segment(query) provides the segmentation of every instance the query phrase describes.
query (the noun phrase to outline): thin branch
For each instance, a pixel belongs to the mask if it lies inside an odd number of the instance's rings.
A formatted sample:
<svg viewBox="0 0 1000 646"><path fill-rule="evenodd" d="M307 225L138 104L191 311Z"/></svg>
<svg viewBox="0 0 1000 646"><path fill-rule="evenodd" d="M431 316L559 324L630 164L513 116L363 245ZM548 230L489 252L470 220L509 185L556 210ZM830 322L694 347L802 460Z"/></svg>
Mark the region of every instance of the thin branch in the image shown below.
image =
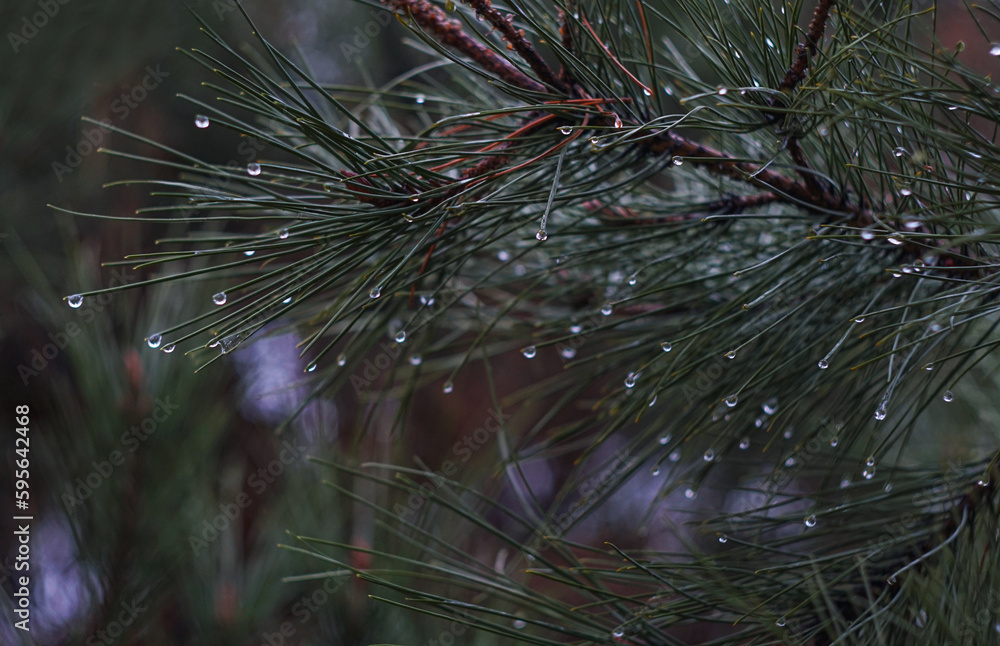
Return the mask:
<svg viewBox="0 0 1000 646"><path fill-rule="evenodd" d="M552 87L565 92L565 86L557 77L551 68L539 55L530 41L526 38L523 30L516 29L512 23L513 13L505 17L491 4L490 0L462 0L475 10L477 14L482 16L497 30L508 44L532 69L540 80Z"/></svg>
<svg viewBox="0 0 1000 646"><path fill-rule="evenodd" d="M830 11L836 0L820 0L815 10L807 31L805 43L801 43L797 46L795 59L778 88L784 91L791 91L805 76L805 70L807 69L810 56L815 56L819 43L823 37Z"/></svg>
<svg viewBox="0 0 1000 646"><path fill-rule="evenodd" d="M443 11L426 0L381 0L389 7L410 17L422 28L435 36L440 44L456 49L475 61L484 69L512 85L522 89L537 92L547 92L545 86L529 77L489 48L465 33L459 21L448 18Z"/></svg>

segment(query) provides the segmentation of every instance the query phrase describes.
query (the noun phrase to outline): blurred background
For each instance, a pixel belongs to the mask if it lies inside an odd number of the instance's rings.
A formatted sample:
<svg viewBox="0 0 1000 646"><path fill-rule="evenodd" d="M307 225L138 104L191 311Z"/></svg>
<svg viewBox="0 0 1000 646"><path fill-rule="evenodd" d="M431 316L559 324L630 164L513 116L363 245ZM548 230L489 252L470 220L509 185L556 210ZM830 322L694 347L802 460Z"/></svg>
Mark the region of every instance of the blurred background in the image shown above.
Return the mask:
<svg viewBox="0 0 1000 646"><path fill-rule="evenodd" d="M203 311L214 290L210 282L161 285L90 298L78 310L66 306L65 295L140 281L150 274L128 267L102 268L100 264L154 248L155 239L183 234L183 225L94 219L63 214L46 206L120 217L157 202L145 184L104 184L138 178L170 179L169 170L95 152L97 147L122 148L125 138L80 120L87 115L209 160L247 164L259 153L223 130L195 128L196 106L177 97L182 92L210 102L215 93L199 86L209 75L174 48L210 46L182 2L141 0L18 0L0 5L4 42L0 46L0 345L5 468L0 469L0 491L12 491L14 451L11 419L16 405L30 406L33 615L30 636L11 627L14 585L13 496L0 498L0 640L5 644L362 644L384 642L427 643L448 626L371 600L364 584L354 579L295 579L323 568L313 559L275 547L292 541L286 530L362 547L371 543L372 513L319 482L334 475L305 456L335 459L345 454L408 462L418 453L434 467L456 438L480 425L493 405L485 391L440 408L431 400L416 404L406 437L355 432L381 415L390 429L396 409L366 407L354 393L324 394L279 435L278 427L308 396L293 334L265 338L201 372L184 356L151 351L145 340L151 333ZM347 0L290 0L281 4L247 0L244 4L271 42L309 62L313 76L327 83L364 84L368 78L387 79L412 67L418 58L400 42L404 31L382 10ZM588 521L583 530L629 547L628 523L655 494L655 487L625 489L616 507ZM191 0L190 7L232 44L244 43L251 35L232 0ZM504 393L559 366L539 361L505 371L502 361L493 367L511 381L496 388ZM976 423L958 426L947 443L928 445L928 457L945 463L948 449L966 454L976 440L957 437ZM996 428L997 408L970 395L957 405L970 420ZM552 493L559 473L543 468L527 475L536 491ZM944 24L941 40L951 43L969 26ZM979 42L964 53L971 63L986 53ZM606 445L606 463L621 463L613 442ZM338 553L363 568L363 556ZM502 643L486 634L475 643Z"/></svg>

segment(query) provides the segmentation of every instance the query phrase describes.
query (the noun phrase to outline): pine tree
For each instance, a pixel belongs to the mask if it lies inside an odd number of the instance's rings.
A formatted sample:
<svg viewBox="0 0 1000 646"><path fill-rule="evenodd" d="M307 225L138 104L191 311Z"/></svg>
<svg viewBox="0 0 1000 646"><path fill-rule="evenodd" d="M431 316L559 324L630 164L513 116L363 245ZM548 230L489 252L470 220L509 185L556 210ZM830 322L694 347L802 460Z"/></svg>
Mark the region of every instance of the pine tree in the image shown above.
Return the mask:
<svg viewBox="0 0 1000 646"><path fill-rule="evenodd" d="M1000 587L995 392L997 221L1000 97L987 72L995 65L997 4L960 8L976 30L968 44L938 42L939 4L717 1L382 0L406 32L419 60L408 74L364 87L320 85L306 67L271 45L246 14L258 47L247 54L201 23L213 49L184 52L218 76L215 104L194 98L197 126L232 129L260 154L244 167L213 163L135 136L158 151L110 153L174 169L178 179L152 181L171 203L149 207L138 218L190 223L190 234L122 262L162 272L145 283L204 278L219 287L202 314L149 335L153 347L185 350L206 365L275 330L297 330L316 394L333 392L357 404L357 453L329 463L330 492L374 514L372 548L293 533L287 548L310 556L319 576L358 576L379 600L444 620L439 643L497 634L500 643L747 644L997 643ZM404 441L415 415L444 421L433 463L370 451L362 439L389 431ZM448 412L483 390L489 403L474 431L446 427Z"/></svg>

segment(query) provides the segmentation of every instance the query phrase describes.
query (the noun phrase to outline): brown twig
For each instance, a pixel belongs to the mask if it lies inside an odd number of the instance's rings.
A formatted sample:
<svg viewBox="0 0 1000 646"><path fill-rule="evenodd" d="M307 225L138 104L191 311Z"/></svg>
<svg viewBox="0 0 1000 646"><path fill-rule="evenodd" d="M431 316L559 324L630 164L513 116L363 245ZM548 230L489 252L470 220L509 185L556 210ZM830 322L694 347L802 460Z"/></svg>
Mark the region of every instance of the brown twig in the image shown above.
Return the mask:
<svg viewBox="0 0 1000 646"><path fill-rule="evenodd" d="M426 0L381 0L389 7L408 16L423 29L433 35L439 43L457 50L475 61L485 70L502 79L509 84L525 90L540 92L546 92L545 86L529 77L489 48L465 33L459 21L448 18L443 11Z"/></svg>
<svg viewBox="0 0 1000 646"><path fill-rule="evenodd" d="M819 43L822 39L834 0L820 0L815 10L806 35L806 41L797 45L795 58L779 87L782 91L791 91L805 76L805 71L808 66L810 56L815 56Z"/></svg>
<svg viewBox="0 0 1000 646"><path fill-rule="evenodd" d="M475 10L477 14L482 16L497 30L508 44L532 69L541 81L556 89L565 92L565 86L557 77L553 71L537 52L532 44L525 36L524 31L515 28L512 22L513 14L505 18L491 3L490 0L462 0Z"/></svg>

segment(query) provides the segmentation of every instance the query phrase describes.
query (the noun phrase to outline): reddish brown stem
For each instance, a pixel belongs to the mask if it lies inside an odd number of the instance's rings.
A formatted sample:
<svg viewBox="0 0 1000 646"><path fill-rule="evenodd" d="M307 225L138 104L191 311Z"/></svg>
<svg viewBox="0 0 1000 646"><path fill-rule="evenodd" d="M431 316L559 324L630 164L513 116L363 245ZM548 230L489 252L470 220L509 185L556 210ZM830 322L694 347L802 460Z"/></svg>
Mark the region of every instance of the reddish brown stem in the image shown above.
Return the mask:
<svg viewBox="0 0 1000 646"><path fill-rule="evenodd" d="M443 11L426 0L381 0L387 6L409 17L423 29L434 36L440 44L450 47L464 54L476 62L485 70L495 75L511 85L526 90L538 92L546 92L545 86L530 78L491 49L466 34L459 21L448 18Z"/></svg>
<svg viewBox="0 0 1000 646"><path fill-rule="evenodd" d="M815 10L806 35L806 41L797 45L795 58L779 87L782 91L791 91L805 76L805 70L807 69L810 56L815 56L819 43L822 39L834 0L820 0Z"/></svg>

